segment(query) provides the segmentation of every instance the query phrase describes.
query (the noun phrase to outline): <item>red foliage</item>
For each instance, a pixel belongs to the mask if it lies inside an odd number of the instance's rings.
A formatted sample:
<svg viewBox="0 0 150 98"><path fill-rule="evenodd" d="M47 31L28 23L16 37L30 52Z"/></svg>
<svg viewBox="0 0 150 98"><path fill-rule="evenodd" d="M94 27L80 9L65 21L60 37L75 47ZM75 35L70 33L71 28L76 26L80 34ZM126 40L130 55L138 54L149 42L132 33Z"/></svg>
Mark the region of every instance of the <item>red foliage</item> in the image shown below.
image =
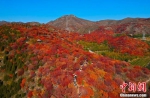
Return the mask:
<svg viewBox="0 0 150 98"><path fill-rule="evenodd" d="M33 94L33 91L29 91L28 94L28 98L32 98Z"/></svg>
<svg viewBox="0 0 150 98"><path fill-rule="evenodd" d="M109 30L105 30L104 27L99 27L101 28L89 34L85 34L82 38L82 40L83 40L91 42L102 43L102 42L107 41L109 45L117 51L121 52L122 53L126 53L137 56L142 56L148 51L149 47L149 45L142 41L137 39L131 38L127 36L113 37L113 31ZM133 50L135 51L132 51Z"/></svg>
<svg viewBox="0 0 150 98"><path fill-rule="evenodd" d="M122 84L123 82L123 80L121 78L115 77L114 80L117 84L118 86Z"/></svg>
<svg viewBox="0 0 150 98"><path fill-rule="evenodd" d="M26 79L24 79L26 78L22 79L22 81L20 85L22 89L25 85Z"/></svg>
<svg viewBox="0 0 150 98"><path fill-rule="evenodd" d="M30 78L32 78L36 75L34 71L31 71L30 74Z"/></svg>
<svg viewBox="0 0 150 98"><path fill-rule="evenodd" d="M109 44L114 48L122 53L127 53L133 55L139 56L143 56L148 50L149 47L147 43L146 45L146 43L141 41L137 39L135 39L125 36L119 36L121 37L116 37L110 40L109 39Z"/></svg>
<svg viewBox="0 0 150 98"><path fill-rule="evenodd" d="M80 88L79 86L79 94L81 97L82 98L90 98L94 95L93 90L89 87L85 87L81 86Z"/></svg>
<svg viewBox="0 0 150 98"><path fill-rule="evenodd" d="M110 98L120 98L119 94L116 92L109 92L108 95Z"/></svg>
<svg viewBox="0 0 150 98"><path fill-rule="evenodd" d="M85 41L94 42L101 43L107 40L112 38L112 31L106 30L103 32L98 30L94 32L93 32L90 34L85 34L83 38Z"/></svg>
<svg viewBox="0 0 150 98"><path fill-rule="evenodd" d="M11 78L13 77L13 74L11 74L7 75Z"/></svg>
<svg viewBox="0 0 150 98"><path fill-rule="evenodd" d="M20 76L24 74L24 69L22 67L20 70L19 68L17 72L18 76Z"/></svg>
<svg viewBox="0 0 150 98"><path fill-rule="evenodd" d="M146 68L142 68L143 72L148 75L149 73L150 75L150 70Z"/></svg>
<svg viewBox="0 0 150 98"><path fill-rule="evenodd" d="M21 51L18 50L13 53L12 51L12 57L16 53L22 54L20 52L25 51L29 55L26 61L24 58L25 64L28 68L28 71L21 82L21 89L25 88L26 89L31 88L27 95L29 98L33 97L52 98L55 96L57 98L65 98L63 97L76 98L80 97L83 98L88 98L98 96L96 97L107 98L107 97L114 98L118 98L118 96L121 92L119 86L123 81L131 81L134 79L135 82L137 82L139 77L143 78L144 81L146 78L141 76L150 76L150 72L148 69L139 67L132 67L129 63L117 60L113 60L107 57L101 56L95 53L91 53L84 50L83 51L82 47L76 42L81 39L86 41L93 42L101 43L105 41L112 47L117 51L124 53L128 53L132 55L139 55L141 56L145 54L149 47L146 43L143 42L136 39L130 38L126 36L114 37L112 36L113 32L111 30L105 29L102 27L98 30L90 34L81 35L74 33L69 34L63 31L52 28L54 30L49 30L49 26L45 25L39 26L32 26L28 28L21 26L14 26L12 27L20 31L21 31L22 37L26 35L29 39L28 45L24 42L27 40L23 37L18 39L17 41L10 45L13 49L17 49L19 47L17 45L25 46L25 48ZM19 68L18 73L20 75L22 75L24 70ZM42 91L35 91L39 87ZM29 85L34 83L35 81L35 85ZM38 38L42 41L37 41ZM3 37L7 39L6 35Z"/></svg>

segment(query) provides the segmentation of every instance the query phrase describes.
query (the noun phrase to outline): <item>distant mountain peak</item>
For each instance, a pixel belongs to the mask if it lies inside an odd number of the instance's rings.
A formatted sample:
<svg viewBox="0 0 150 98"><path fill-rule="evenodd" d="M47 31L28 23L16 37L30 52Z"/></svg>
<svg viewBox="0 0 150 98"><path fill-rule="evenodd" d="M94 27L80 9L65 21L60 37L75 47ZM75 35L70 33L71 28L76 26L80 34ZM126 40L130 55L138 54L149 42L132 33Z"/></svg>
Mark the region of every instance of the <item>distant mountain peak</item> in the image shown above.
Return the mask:
<svg viewBox="0 0 150 98"><path fill-rule="evenodd" d="M62 17L77 17L75 15L71 14L69 15L65 15Z"/></svg>
<svg viewBox="0 0 150 98"><path fill-rule="evenodd" d="M91 21L76 17L75 15L71 14L69 15L65 15L53 21L48 22L48 23L46 24L51 25L64 30L67 30L80 33L85 32L87 32L87 27L89 32L89 30L92 31L93 31L93 27L92 29L91 26L95 26L95 23ZM96 27L98 27L97 25ZM86 26L86 30L85 28Z"/></svg>

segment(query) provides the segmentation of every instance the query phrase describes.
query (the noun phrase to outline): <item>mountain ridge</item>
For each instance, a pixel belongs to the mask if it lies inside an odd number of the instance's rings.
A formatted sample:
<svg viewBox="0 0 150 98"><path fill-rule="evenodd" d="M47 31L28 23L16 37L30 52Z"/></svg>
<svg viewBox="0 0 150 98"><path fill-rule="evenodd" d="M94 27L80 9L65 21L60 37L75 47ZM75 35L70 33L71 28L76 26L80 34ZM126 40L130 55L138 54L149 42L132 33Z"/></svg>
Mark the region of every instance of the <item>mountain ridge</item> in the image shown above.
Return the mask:
<svg viewBox="0 0 150 98"><path fill-rule="evenodd" d="M115 33L122 33L135 34L139 34L143 33L150 34L150 18L132 18L128 17L120 20L106 19L107 20L91 21L86 19L78 18L77 16L70 14L72 15L65 15L58 18L52 21L50 21L44 24L49 25L58 28L58 29L67 30L70 32L76 32L82 34L92 32L98 29L103 27L105 29L109 28L111 30ZM2 25L10 23L18 23L36 25L42 25L42 23L36 22L25 22L27 23L21 22L14 22L0 21L0 25Z"/></svg>
<svg viewBox="0 0 150 98"><path fill-rule="evenodd" d="M80 18L79 18L74 15L66 15L61 17L53 21L51 21L47 23L46 24L54 26L60 29L67 30L68 30L69 27L69 31L76 32L83 34L84 33L88 33L89 31L91 32L96 30L100 28L98 27L104 26L104 28L108 28L109 27L116 33L129 33L138 34L142 32L140 31L143 31L147 33L148 35L150 31L150 18L132 18L128 17L121 20L108 20L110 19L97 21L96 22L87 20ZM145 27L144 29L142 28Z"/></svg>

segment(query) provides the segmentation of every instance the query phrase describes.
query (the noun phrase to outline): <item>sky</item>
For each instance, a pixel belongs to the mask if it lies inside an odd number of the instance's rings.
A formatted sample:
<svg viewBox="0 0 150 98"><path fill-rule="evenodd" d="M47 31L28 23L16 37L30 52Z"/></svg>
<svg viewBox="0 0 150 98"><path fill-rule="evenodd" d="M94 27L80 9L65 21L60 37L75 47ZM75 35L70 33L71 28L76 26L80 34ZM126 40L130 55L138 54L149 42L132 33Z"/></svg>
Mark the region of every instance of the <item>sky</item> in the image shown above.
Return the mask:
<svg viewBox="0 0 150 98"><path fill-rule="evenodd" d="M93 21L97 21L101 20L110 19L118 20L129 17L134 18L150 18L150 0L0 0L0 21L19 22L32 22L34 21L42 23L46 23L50 21L54 20L62 16L72 14L80 18L81 18Z"/></svg>

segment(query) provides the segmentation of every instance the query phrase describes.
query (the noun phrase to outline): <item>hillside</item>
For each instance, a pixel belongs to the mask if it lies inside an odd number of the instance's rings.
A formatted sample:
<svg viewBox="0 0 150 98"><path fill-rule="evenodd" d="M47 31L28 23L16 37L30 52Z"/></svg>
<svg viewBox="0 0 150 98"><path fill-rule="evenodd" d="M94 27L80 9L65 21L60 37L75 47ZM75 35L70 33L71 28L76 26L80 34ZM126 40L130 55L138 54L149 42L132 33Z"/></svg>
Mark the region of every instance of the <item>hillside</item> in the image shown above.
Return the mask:
<svg viewBox="0 0 150 98"><path fill-rule="evenodd" d="M136 34L140 34L144 33L146 34L150 34L150 18L145 19L143 18L124 18L126 19L116 21L114 20L108 20L100 21L98 22L99 26L104 26L104 28L109 28L107 27L111 28L112 31L116 33L121 33Z"/></svg>
<svg viewBox="0 0 150 98"><path fill-rule="evenodd" d="M129 93L142 93L146 94L150 97L150 68L149 70L150 62L150 47L147 41L143 41L129 37L125 35L119 36L114 36L114 32L110 30L98 30L92 33L88 34L81 35L78 33L68 33L63 30L58 29L48 25L41 25L19 24L9 24L0 26L0 98L120 98L119 94L124 92ZM136 83L138 89L131 89L130 83ZM129 84L125 90L123 83Z"/></svg>
<svg viewBox="0 0 150 98"><path fill-rule="evenodd" d="M115 25L124 24L132 22L138 22L139 18L124 18L126 19L118 20L102 20L97 22L99 25L104 26L110 26Z"/></svg>

